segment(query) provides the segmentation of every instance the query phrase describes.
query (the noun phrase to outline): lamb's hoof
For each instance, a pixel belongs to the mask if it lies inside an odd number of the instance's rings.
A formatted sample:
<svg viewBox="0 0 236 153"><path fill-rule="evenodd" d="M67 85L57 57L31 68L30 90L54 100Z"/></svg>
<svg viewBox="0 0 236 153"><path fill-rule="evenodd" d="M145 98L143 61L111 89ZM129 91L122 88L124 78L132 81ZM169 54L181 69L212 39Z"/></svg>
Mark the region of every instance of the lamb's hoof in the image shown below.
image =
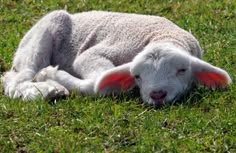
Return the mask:
<svg viewBox="0 0 236 153"><path fill-rule="evenodd" d="M13 98L20 98L24 100L25 101L38 99L36 98L42 98L47 100L51 100L60 98L66 96L70 95L69 94L68 90L66 88L59 84L54 81L50 81L48 82L26 82L19 85L15 87L9 88L9 91L5 92L8 93L6 94Z"/></svg>

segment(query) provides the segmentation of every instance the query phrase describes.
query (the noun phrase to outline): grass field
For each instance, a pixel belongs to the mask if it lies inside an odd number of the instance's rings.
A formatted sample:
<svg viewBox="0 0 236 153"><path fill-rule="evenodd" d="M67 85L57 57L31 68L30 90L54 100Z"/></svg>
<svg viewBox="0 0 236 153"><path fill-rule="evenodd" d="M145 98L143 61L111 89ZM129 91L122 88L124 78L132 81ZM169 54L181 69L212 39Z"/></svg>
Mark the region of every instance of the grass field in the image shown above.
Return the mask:
<svg viewBox="0 0 236 153"><path fill-rule="evenodd" d="M103 98L79 97L73 94L69 97L58 101L50 102L40 100L29 102L24 102L20 100L13 100L0 94L0 152L111 152L225 152L236 152L236 87L234 82L226 91L212 91L199 87L180 100L179 104L166 106L161 108L155 108L143 105L135 94L125 94L118 96L114 96ZM147 1L121 0L108 1L96 0L83 0L79 1L65 0L0 0L0 55L3 62L0 61L0 70L4 69L3 63L9 68L14 53L20 40L23 36L37 20L45 14L53 10L60 9L67 9L70 13L92 10L104 10L148 14L164 16L173 21L181 27L193 33L199 40L203 49L205 50L203 59L213 64L223 68L230 73L233 80L236 80L236 31L235 27L236 23L236 4L231 0L167 0L163 1L151 0Z"/></svg>

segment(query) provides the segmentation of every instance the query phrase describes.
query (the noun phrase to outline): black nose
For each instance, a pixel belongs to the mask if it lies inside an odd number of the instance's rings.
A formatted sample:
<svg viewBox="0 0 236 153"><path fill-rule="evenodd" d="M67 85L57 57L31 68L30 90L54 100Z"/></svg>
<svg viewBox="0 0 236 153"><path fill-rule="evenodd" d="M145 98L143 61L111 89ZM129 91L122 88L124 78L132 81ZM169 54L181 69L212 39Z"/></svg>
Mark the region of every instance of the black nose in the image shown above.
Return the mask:
<svg viewBox="0 0 236 153"><path fill-rule="evenodd" d="M157 103L162 103L166 97L167 95L167 91L159 90L161 91L154 91L150 93L150 97Z"/></svg>

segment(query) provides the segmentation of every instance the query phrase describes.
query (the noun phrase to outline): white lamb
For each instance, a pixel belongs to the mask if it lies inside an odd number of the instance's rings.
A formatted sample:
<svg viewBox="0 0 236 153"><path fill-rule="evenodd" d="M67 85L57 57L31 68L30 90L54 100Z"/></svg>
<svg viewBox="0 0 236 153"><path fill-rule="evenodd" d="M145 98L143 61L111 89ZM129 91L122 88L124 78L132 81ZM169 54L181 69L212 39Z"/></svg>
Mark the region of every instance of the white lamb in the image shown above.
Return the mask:
<svg viewBox="0 0 236 153"><path fill-rule="evenodd" d="M223 70L200 60L202 51L197 40L189 33L180 28L170 21L162 17L154 16L131 14L96 11L80 13L71 15L65 11L53 11L41 19L24 37L19 45L14 57L12 69L4 74L1 79L4 86L5 94L13 98L21 98L24 100L31 100L41 96L45 98L53 98L63 95L67 95L73 90L82 95L108 94L112 92L118 92L132 89L136 84L140 89L140 93L144 102L151 104L162 104L174 101L180 97L195 82L211 88L225 88L231 81L229 75Z"/></svg>

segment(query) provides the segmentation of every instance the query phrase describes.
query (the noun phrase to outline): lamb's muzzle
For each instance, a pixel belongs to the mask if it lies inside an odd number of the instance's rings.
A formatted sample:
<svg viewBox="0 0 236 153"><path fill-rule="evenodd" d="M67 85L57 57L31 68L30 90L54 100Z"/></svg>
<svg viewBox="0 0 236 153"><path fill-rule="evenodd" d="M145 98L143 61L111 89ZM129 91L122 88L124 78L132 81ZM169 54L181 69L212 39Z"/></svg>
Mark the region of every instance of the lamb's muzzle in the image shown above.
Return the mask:
<svg viewBox="0 0 236 153"><path fill-rule="evenodd" d="M162 105L168 93L166 92L168 91L159 90L161 91L152 91L150 94L150 98L152 98L152 99L156 105Z"/></svg>

